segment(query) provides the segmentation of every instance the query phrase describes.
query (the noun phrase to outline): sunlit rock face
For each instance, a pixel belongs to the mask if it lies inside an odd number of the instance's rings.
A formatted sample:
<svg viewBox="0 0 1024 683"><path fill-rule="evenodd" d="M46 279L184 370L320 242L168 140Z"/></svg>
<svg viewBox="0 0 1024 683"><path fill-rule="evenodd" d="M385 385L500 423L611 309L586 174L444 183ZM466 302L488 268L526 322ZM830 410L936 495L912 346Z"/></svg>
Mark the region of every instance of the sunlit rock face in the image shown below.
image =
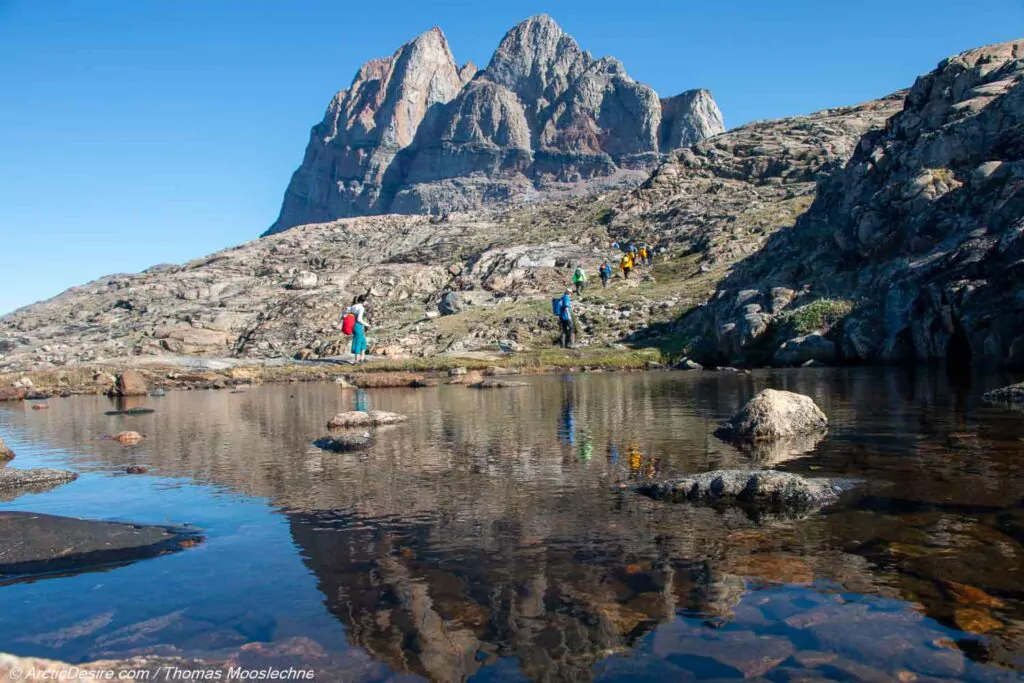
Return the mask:
<svg viewBox="0 0 1024 683"><path fill-rule="evenodd" d="M504 36L486 68L478 71L470 62L459 68L442 32L435 27L403 46L390 57L369 61L359 70L349 88L335 95L322 121L313 128L303 161L288 186L279 218L267 233L338 218L383 213L445 213L553 194L639 183L667 150L693 144L725 130L721 114L708 90L693 90L662 101L652 88L631 79L618 59L592 57L550 17L541 15L523 21Z"/></svg>

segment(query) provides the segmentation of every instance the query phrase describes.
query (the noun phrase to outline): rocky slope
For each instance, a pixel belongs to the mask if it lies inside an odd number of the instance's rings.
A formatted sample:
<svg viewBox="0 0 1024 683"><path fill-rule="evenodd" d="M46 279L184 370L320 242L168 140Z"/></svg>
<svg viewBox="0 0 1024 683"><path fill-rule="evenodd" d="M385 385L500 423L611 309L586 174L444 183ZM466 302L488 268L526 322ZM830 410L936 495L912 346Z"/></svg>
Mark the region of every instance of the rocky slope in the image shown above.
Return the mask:
<svg viewBox="0 0 1024 683"><path fill-rule="evenodd" d="M396 355L427 356L498 349L497 341L512 339L525 348L550 346L555 333L548 301L568 279L576 263L582 263L593 278L601 258L617 258L608 247L614 237L647 239L662 249L652 272L625 282L617 278L607 290L591 286L580 304L583 343L592 345L665 332L666 326L709 296L733 262L757 250L776 229L789 226L813 199L817 181L843 165L863 132L878 128L902 106L901 97L789 119L751 124L673 154L641 188L502 210L479 210L438 218L392 215L354 218L293 228L180 266L157 266L139 274L114 274L0 318L0 372L138 356L153 360L179 355L265 359L332 355L344 351L348 341L331 327L341 308L357 294L371 292L378 326L370 332L377 350ZM443 291L457 291L464 309L456 315L434 318Z"/></svg>
<svg viewBox="0 0 1024 683"><path fill-rule="evenodd" d="M693 143L724 130L721 113L708 91L695 90L661 101L652 89L631 79L620 62L610 57L595 59L547 15L525 20L506 34L485 69L478 71L471 63L459 68L440 29L432 29L399 49L393 56L368 62L359 70L350 87L334 96L322 122L313 127L303 162L288 185L280 215L268 234L299 225L352 216L388 213L444 213L528 198L640 182L658 160L660 152Z"/></svg>
<svg viewBox="0 0 1024 683"><path fill-rule="evenodd" d="M549 347L555 336L548 300L562 287L578 262L593 276L601 259L615 257L612 240L641 239L657 245L655 268L607 288L592 285L579 304L582 343L594 347L618 340L688 354L706 363L787 364L951 358L1020 364L1024 335L1022 310L1022 100L1020 42L975 50L948 60L907 93L807 116L751 124L672 153L641 187L593 196L457 213L442 217L393 215L352 218L298 227L179 266L157 266L140 274L110 276L0 318L0 373L133 356L157 359L186 355L264 359L337 355L349 342L332 328L339 311L356 294L370 292L376 325L370 334L378 354L427 357L475 352L498 353L499 341L512 340L525 350ZM449 290L462 312L438 318L438 303ZM559 87L557 81L529 78L536 88Z"/></svg>
<svg viewBox="0 0 1024 683"><path fill-rule="evenodd" d="M792 230L780 231L722 282L710 304L683 320L677 331L689 340L692 353L709 361L792 364L810 361L881 362L946 360L959 369L976 362L1024 365L1024 81L1024 40L972 50L943 61L935 71L919 79L906 98L904 110L883 128L864 135L848 165L821 183L817 199Z"/></svg>

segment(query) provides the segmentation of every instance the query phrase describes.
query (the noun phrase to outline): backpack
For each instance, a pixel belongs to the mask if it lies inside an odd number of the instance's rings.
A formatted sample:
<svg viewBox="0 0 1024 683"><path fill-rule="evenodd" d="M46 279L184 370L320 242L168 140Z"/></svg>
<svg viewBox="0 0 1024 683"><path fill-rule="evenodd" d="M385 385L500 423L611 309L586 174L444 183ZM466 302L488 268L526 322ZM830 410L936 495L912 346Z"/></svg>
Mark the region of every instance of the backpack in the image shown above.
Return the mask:
<svg viewBox="0 0 1024 683"><path fill-rule="evenodd" d="M343 334L351 336L353 334L356 321L356 317L353 313L349 312L343 317L342 326L342 330Z"/></svg>
<svg viewBox="0 0 1024 683"><path fill-rule="evenodd" d="M553 315L560 318L562 311L561 301L561 297L557 297L552 299L552 309Z"/></svg>

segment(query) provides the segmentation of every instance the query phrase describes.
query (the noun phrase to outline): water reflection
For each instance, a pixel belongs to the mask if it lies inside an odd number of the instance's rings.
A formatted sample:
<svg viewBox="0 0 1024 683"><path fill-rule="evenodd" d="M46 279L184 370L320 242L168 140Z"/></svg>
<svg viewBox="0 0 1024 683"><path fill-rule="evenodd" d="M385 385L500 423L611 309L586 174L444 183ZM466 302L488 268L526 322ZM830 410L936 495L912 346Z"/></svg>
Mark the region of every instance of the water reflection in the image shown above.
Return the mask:
<svg viewBox="0 0 1024 683"><path fill-rule="evenodd" d="M729 676L765 674L753 662L773 662L772 671L812 669L824 677L853 677L857 660L895 676L898 667L920 674L969 679L1001 675L963 657L1024 670L1024 579L1022 567L1024 429L1017 414L981 406L976 397L990 385L955 389L940 374L831 370L740 375L710 374L612 375L535 378L528 390L483 392L454 387L418 390L342 390L334 385L261 387L244 394L181 392L139 402L158 411L151 415L105 417L110 403L96 399L55 400L50 412L4 411L4 432L66 450L72 465L98 478L131 464L147 464L153 472L269 499L282 514L303 562L314 575L327 609L345 626L348 640L394 671L446 681L495 674L550 680L646 675ZM803 520L749 520L745 515L672 507L613 490L616 482L724 467L752 467L767 461L803 473L855 475L866 482L844 507ZM768 453L742 452L711 435L718 423L766 385L810 394L833 421L829 436ZM340 410L372 408L410 414L410 422L381 432L374 447L360 456L325 453L311 446L329 416ZM901 655L886 654L855 633L883 630L901 634ZM97 438L129 427L147 435L146 442L129 448ZM109 491L115 496L124 481L109 477ZM836 655L820 661L805 653L821 650ZM286 593L268 576L264 590ZM749 651L749 661L725 652Z"/></svg>

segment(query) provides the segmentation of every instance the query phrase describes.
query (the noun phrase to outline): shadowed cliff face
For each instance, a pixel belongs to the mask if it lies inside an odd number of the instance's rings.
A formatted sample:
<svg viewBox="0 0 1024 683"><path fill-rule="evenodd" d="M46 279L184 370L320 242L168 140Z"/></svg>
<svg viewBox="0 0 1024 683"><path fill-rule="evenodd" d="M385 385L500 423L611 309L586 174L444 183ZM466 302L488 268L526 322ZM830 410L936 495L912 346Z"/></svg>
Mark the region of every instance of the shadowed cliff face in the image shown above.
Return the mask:
<svg viewBox="0 0 1024 683"><path fill-rule="evenodd" d="M707 91L692 91L665 101L670 115L662 117L662 103L652 89L631 79L620 62L611 58L593 59L547 15L526 19L507 33L484 70L477 72L473 65L457 66L440 29L433 29L399 49L392 57L368 62L355 77L351 86L334 97L322 122L313 128L304 159L288 186L279 217L268 235L294 226L353 216L384 213L445 213L579 189L590 182L595 188L639 183L661 153L724 131L721 114Z"/></svg>
<svg viewBox="0 0 1024 683"><path fill-rule="evenodd" d="M778 231L724 280L709 305L686 320L681 333L692 339L692 352L709 360L788 363L790 359L858 362L947 361L955 370L969 368L972 363L1024 365L1024 221L1024 41L978 48L948 59L913 85L900 112L883 128L864 135L847 165L821 184L814 204L792 229Z"/></svg>

